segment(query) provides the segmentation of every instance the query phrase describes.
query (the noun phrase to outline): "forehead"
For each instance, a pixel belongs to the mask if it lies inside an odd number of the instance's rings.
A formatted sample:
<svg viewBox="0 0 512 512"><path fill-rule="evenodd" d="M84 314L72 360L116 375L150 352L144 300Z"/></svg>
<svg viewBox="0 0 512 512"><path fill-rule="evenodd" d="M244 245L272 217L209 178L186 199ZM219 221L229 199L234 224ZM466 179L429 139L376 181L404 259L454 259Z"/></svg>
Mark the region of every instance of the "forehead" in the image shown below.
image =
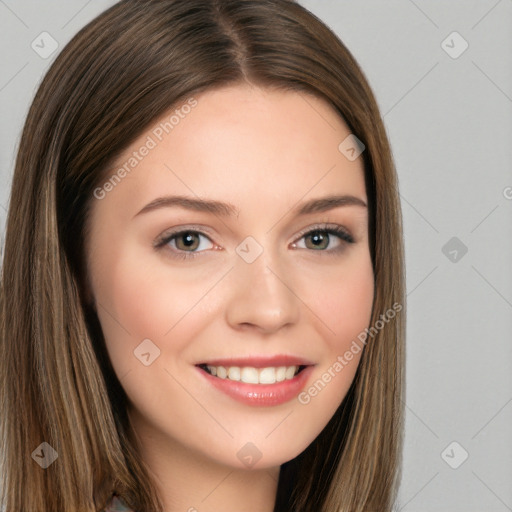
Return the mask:
<svg viewBox="0 0 512 512"><path fill-rule="evenodd" d="M350 135L350 130L334 109L324 100L302 92L265 89L242 85L235 85L201 93L175 106L163 115L119 156L109 172L114 173L120 168L125 168L122 181L111 195L123 198L125 203L140 206L165 193L182 194L220 198L237 205L243 212L243 204L250 205L250 199L259 198L260 203L254 206L282 201L295 202L308 195L315 196L337 193L353 194L366 200L362 159L349 160L339 149L340 144Z"/></svg>

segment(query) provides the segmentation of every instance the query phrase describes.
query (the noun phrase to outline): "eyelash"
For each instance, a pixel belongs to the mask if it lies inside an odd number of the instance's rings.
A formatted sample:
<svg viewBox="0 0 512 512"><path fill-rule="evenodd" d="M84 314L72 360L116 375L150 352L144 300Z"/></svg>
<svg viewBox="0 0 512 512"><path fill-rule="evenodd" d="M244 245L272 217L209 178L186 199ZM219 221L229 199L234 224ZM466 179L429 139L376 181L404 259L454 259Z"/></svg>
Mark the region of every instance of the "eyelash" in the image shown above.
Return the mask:
<svg viewBox="0 0 512 512"><path fill-rule="evenodd" d="M351 244L355 242L353 238L345 229L337 225L322 224L308 229L299 234L297 241L309 235L317 233L325 233L338 237L342 243L342 245L330 250L318 250L310 249L310 251L320 252L324 252L331 255L337 253L343 249L343 243ZM191 229L182 229L169 233L164 234L155 241L154 246L156 250L161 250L175 238L188 233L197 234L201 235L207 238L211 241L208 235L202 231L190 228ZM172 249L172 257L184 260L196 258L202 251L192 252Z"/></svg>

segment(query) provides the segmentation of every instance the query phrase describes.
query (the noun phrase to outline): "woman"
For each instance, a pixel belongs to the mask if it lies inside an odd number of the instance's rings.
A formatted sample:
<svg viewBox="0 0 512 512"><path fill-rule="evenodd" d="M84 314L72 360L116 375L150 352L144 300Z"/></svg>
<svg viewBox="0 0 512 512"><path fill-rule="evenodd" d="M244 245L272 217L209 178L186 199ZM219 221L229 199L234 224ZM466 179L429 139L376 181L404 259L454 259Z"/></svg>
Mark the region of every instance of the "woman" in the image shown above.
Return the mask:
<svg viewBox="0 0 512 512"><path fill-rule="evenodd" d="M66 46L47 73L28 115L17 158L8 218L2 279L2 436L4 459L3 503L6 511L105 510L162 511L391 511L397 492L402 435L405 307L401 216L395 170L381 117L365 77L347 49L323 23L295 2L284 0L123 0L91 22Z"/></svg>

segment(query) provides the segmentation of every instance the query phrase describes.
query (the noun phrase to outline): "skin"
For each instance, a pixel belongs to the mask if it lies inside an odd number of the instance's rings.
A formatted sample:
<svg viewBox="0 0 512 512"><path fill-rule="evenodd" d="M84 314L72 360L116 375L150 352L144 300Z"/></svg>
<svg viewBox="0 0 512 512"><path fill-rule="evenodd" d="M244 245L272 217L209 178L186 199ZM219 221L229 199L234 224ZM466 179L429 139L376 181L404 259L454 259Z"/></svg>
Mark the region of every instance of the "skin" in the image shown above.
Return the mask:
<svg viewBox="0 0 512 512"><path fill-rule="evenodd" d="M263 354L288 354L303 357L316 363L305 389L319 379L370 323L374 286L368 239L368 209L354 204L298 217L292 212L300 202L335 194L349 194L367 202L362 158L350 162L337 147L351 132L326 101L302 93L278 91L246 85L234 85L196 95L197 104L103 199L92 199L87 256L90 293L98 314L113 367L130 400L129 414L142 448L142 454L153 475L167 511L272 512L275 500L280 465L298 455L316 438L340 405L353 379L361 356L361 351L306 405L295 399L277 406L256 407L237 402L208 384L193 365L208 359ZM239 216L227 217L175 207L164 207L136 215L146 205L158 197L177 194L229 202L239 209ZM205 233L194 238L195 259L180 259L171 255L188 251L180 236L157 251L152 243L172 228L189 228L191 224ZM325 222L343 226L355 239L351 244L330 234L319 250L302 231ZM249 235L261 245L263 253L252 263L245 262L234 249ZM147 367L134 354L134 350L146 338L159 348L161 354ZM261 460L249 468L236 454L249 441L261 452ZM112 169L122 165L152 134L153 125L120 155Z"/></svg>

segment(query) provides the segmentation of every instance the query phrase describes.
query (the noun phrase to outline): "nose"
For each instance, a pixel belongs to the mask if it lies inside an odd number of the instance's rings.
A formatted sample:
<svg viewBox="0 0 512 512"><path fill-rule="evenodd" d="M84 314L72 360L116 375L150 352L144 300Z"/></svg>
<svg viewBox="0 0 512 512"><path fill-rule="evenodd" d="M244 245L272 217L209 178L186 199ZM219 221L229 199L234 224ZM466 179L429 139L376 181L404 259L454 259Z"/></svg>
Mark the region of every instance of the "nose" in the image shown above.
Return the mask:
<svg viewBox="0 0 512 512"><path fill-rule="evenodd" d="M247 263L241 259L236 262L235 267L231 273L231 288L225 314L228 324L236 330L254 329L264 333L276 332L283 327L292 325L298 322L300 311L300 300L295 293L293 279L290 272L283 272L283 265L279 265L276 258L271 258L268 251L264 251L253 263Z"/></svg>

